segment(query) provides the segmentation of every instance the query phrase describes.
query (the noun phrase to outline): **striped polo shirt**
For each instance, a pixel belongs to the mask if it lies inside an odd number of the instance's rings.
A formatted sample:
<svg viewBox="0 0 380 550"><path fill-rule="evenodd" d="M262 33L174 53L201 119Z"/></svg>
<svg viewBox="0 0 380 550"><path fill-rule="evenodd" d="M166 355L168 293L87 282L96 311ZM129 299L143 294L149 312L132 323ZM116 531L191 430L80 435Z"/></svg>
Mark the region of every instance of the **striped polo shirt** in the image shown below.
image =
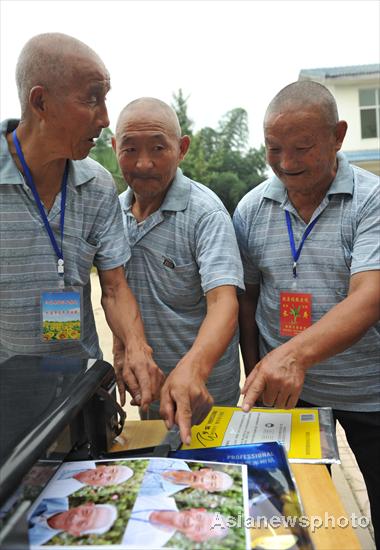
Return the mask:
<svg viewBox="0 0 380 550"><path fill-rule="evenodd" d="M297 266L297 291L312 293L312 319L315 323L332 308L347 296L351 275L361 272L380 269L379 178L371 173L349 164L343 154L338 153L338 171L324 199L314 213L309 223L320 214L318 221L305 241ZM307 226L289 200L285 188L279 179L274 176L251 191L241 200L234 214L234 224L244 265L246 284L260 284L260 294L256 314L256 319L260 334L260 357L287 341L289 337L279 336L280 310L279 300L281 291L292 291L293 276L292 269L293 261L286 223L285 211L290 212L296 249ZM310 368L307 372L301 398L316 405L329 406L342 410L363 411L380 410L380 322L369 329L359 341L344 351Z"/></svg>
<svg viewBox="0 0 380 550"><path fill-rule="evenodd" d="M133 193L130 188L120 195L125 230L131 249L131 257L126 269L128 282L138 301L142 315L147 339L153 350L155 361L167 375L191 347L205 317L207 308L205 294L216 287L227 285L243 288L243 270L231 218L218 197L208 188L187 178L178 168L176 176L167 193L161 207L141 223L137 223L131 211ZM240 376L237 332L226 351L214 368L206 385L218 405L235 405L239 397L239 380Z"/></svg>
<svg viewBox="0 0 380 550"><path fill-rule="evenodd" d="M90 271L93 264L100 270L112 269L124 264L129 259L129 252L124 235L122 219L116 189L111 175L96 162L90 159L69 162L63 245L63 253L65 264L65 284L83 288L83 338L81 342L43 342L41 338L40 291L58 288L57 258L31 191L15 164L9 152L5 134L13 130L19 123L15 119L1 123L0 213L0 362L17 354L40 355L51 355L56 354L98 358L101 356L91 303ZM61 193L59 193L50 211L47 215L58 244L60 245L60 209Z"/></svg>

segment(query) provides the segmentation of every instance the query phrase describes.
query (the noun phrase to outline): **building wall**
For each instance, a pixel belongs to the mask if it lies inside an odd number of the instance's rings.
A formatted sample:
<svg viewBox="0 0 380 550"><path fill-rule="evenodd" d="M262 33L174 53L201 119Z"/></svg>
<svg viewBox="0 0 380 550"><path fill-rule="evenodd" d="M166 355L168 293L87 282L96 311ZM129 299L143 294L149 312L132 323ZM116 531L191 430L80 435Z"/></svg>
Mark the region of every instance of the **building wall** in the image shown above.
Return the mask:
<svg viewBox="0 0 380 550"><path fill-rule="evenodd" d="M339 119L348 121L348 129L344 143L343 150L351 151L377 149L379 148L379 138L371 138L361 139L361 133L359 99L359 89L376 87L378 80L374 81L368 80L353 84L342 84L337 82L333 86L329 83L324 84L330 89L337 102L339 114Z"/></svg>

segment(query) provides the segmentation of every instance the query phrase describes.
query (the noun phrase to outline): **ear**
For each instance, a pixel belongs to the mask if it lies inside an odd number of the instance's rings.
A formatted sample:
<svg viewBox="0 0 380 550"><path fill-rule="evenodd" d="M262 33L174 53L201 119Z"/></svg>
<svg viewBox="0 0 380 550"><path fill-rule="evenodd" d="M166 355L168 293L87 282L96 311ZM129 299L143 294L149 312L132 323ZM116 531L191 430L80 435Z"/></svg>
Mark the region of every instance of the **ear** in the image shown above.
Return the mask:
<svg viewBox="0 0 380 550"><path fill-rule="evenodd" d="M44 87L40 85L34 87L30 90L29 97L29 104L32 111L39 117L44 117L46 112L46 91Z"/></svg>
<svg viewBox="0 0 380 550"><path fill-rule="evenodd" d="M186 135L184 136L182 136L180 140L180 157L179 162L181 162L183 160L187 153L190 145L190 137Z"/></svg>
<svg viewBox="0 0 380 550"><path fill-rule="evenodd" d="M336 151L338 151L341 149L347 130L348 125L346 121L342 120L337 123L336 130Z"/></svg>
<svg viewBox="0 0 380 550"><path fill-rule="evenodd" d="M111 140L112 146L113 149L116 154L116 140L115 136L112 136Z"/></svg>

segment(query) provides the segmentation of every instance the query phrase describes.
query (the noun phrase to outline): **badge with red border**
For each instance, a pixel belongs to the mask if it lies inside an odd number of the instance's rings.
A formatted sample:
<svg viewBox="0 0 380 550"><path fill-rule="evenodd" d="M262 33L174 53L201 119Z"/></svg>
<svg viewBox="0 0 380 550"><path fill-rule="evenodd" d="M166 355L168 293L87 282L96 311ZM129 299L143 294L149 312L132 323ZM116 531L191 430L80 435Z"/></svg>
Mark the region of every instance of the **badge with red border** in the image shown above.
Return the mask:
<svg viewBox="0 0 380 550"><path fill-rule="evenodd" d="M280 292L280 336L295 336L312 325L312 294L308 293L288 292Z"/></svg>

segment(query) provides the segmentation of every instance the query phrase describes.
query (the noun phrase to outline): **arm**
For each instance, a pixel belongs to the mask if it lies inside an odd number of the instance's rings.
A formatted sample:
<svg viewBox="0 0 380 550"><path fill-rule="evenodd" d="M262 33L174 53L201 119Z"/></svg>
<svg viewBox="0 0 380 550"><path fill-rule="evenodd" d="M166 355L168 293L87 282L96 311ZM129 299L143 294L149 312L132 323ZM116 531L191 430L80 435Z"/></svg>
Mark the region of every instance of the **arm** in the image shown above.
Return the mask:
<svg viewBox="0 0 380 550"><path fill-rule="evenodd" d="M213 400L206 387L206 382L215 364L223 354L232 338L237 327L238 305L235 286L224 285L211 290L206 294L207 306L207 313L201 325L193 345L170 374L164 384L161 393L161 400L160 413L169 428L175 423L179 425L182 441L189 443L191 435L191 425L200 423L212 408Z"/></svg>
<svg viewBox="0 0 380 550"><path fill-rule="evenodd" d="M240 345L246 376L248 376L256 364L259 360L258 337L258 330L255 318L256 311L259 294L259 285L246 284L246 293L239 295L239 318L240 340Z"/></svg>
<svg viewBox="0 0 380 550"><path fill-rule="evenodd" d="M256 366L247 379L242 391L245 396L243 404L243 410L248 411L261 396L265 404L271 406L291 408L295 406L302 389L306 371L315 364L339 353L355 344L380 317L380 271L368 271L355 274L351 277L348 295L344 300L335 306L317 322L309 328L265 356Z"/></svg>
<svg viewBox="0 0 380 550"><path fill-rule="evenodd" d="M123 267L104 271L99 271L99 277L102 290L102 297L101 301L105 314L107 322L117 339L114 343L114 349L117 349L118 359L115 366L116 377L123 405L125 401L125 385L131 394L134 402L144 407L148 406L151 401L158 398L159 392L165 376L155 363L152 357L152 350L146 342L143 326L137 303L125 279ZM122 346L125 351L121 360Z"/></svg>

